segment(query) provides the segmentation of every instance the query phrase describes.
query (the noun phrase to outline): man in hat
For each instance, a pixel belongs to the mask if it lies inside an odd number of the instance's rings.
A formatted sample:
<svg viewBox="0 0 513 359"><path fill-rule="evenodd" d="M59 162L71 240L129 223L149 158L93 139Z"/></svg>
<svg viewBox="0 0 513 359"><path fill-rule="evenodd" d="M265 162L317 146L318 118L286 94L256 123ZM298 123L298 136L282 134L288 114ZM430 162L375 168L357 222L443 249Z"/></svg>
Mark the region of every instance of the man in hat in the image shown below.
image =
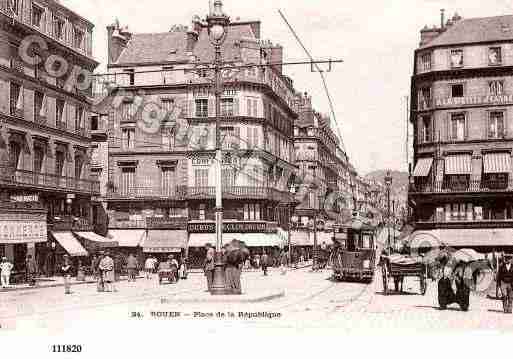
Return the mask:
<svg viewBox="0 0 513 359"><path fill-rule="evenodd" d="M37 265L36 261L33 258L31 254L28 254L26 260L26 273L27 281L31 287L36 285L36 283Z"/></svg>
<svg viewBox="0 0 513 359"><path fill-rule="evenodd" d="M127 263L126 265L128 273L128 281L131 282L131 281L135 283L137 274L138 268L138 263L136 258L133 253L130 253L130 254L127 259Z"/></svg>
<svg viewBox="0 0 513 359"><path fill-rule="evenodd" d="M115 282L114 269L114 261L110 256L109 252L105 252L105 256L101 260L99 265L102 275L103 283L104 281L106 291L112 291L117 292L114 282Z"/></svg>
<svg viewBox="0 0 513 359"><path fill-rule="evenodd" d="M512 296L513 278L513 265L512 261L513 257L511 254L506 254L504 257L504 262L499 267L497 278L497 281L501 289L502 294L503 308L505 313L512 313L512 301L511 294Z"/></svg>
<svg viewBox="0 0 513 359"><path fill-rule="evenodd" d="M0 263L0 276L2 288L6 288L9 287L10 283L9 284L11 272L13 268L13 264L8 261L7 257L3 257Z"/></svg>

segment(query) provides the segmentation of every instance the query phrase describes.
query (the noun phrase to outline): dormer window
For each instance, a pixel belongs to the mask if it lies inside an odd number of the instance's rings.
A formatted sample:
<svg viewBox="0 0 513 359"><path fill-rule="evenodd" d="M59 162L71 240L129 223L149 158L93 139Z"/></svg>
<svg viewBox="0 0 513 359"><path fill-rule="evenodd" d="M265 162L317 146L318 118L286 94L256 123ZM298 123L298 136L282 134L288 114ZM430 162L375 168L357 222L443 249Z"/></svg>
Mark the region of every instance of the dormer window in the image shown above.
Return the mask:
<svg viewBox="0 0 513 359"><path fill-rule="evenodd" d="M450 59L451 67L455 68L456 67L462 67L463 65L463 51L462 49L458 49L456 50L451 50L450 55Z"/></svg>
<svg viewBox="0 0 513 359"><path fill-rule="evenodd" d="M499 65L502 63L501 52L501 48L499 47L490 47L488 50L488 55L489 65Z"/></svg>
<svg viewBox="0 0 513 359"><path fill-rule="evenodd" d="M44 9L41 7L37 5L33 4L32 7L32 25L39 28L41 27L44 13Z"/></svg>

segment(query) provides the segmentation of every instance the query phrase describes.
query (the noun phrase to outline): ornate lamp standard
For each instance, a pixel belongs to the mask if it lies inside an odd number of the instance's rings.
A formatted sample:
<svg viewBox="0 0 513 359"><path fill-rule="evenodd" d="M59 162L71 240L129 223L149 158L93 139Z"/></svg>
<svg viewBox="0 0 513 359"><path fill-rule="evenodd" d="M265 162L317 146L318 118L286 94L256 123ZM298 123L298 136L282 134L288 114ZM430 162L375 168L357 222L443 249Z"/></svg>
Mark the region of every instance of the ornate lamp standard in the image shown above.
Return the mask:
<svg viewBox="0 0 513 359"><path fill-rule="evenodd" d="M223 13L221 0L215 0L213 11L207 16L208 30L210 40L215 49L214 67L215 79L215 133L216 137L215 170L215 174L216 193L215 191L216 206L215 210L216 216L216 243L215 266L211 294L216 295L229 294L226 287L223 258L221 253L223 217L222 196L221 170L222 156L220 134L220 98L222 93L221 72L222 61L221 52L221 47L225 40L227 35L226 27L228 26L230 21L228 16Z"/></svg>
<svg viewBox="0 0 513 359"><path fill-rule="evenodd" d="M384 179L387 190L387 220L388 234L388 238L387 247L390 247L391 242L390 225L390 214L391 216L390 209L390 193L392 182L392 177L390 171L387 171L387 173Z"/></svg>

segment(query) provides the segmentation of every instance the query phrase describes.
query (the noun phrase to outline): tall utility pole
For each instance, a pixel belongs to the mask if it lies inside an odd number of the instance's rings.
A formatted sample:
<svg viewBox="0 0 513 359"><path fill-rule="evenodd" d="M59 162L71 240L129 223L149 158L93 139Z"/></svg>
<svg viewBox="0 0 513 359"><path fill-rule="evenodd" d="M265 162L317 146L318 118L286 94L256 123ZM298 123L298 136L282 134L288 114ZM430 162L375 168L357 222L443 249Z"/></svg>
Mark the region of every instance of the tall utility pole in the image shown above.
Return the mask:
<svg viewBox="0 0 513 359"><path fill-rule="evenodd" d="M211 295L216 295L229 294L226 285L224 266L221 250L222 242L223 211L222 200L222 178L221 174L222 164L222 154L220 130L220 99L223 91L221 80L221 70L222 64L221 47L226 38L229 21L229 17L223 13L221 0L216 0L212 10L207 18L210 40L215 49L214 69L215 79L215 133L216 137L215 162L215 183L216 187L215 196L216 247L214 275L211 291Z"/></svg>
<svg viewBox="0 0 513 359"><path fill-rule="evenodd" d="M390 193L392 182L392 177L390 171L387 171L387 173L385 177L385 184L387 188L387 214L388 240L387 247L390 247L391 242L390 227Z"/></svg>

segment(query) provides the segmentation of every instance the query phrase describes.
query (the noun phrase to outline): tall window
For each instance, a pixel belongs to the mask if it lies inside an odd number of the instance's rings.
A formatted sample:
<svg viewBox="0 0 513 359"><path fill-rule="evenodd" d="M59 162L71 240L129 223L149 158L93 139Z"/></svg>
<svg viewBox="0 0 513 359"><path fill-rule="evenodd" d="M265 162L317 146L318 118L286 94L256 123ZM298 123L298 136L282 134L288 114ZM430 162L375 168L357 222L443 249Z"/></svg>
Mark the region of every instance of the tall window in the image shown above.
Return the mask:
<svg viewBox="0 0 513 359"><path fill-rule="evenodd" d="M34 122L39 122L40 117L44 117L45 115L43 108L44 94L36 91L34 94L34 105L33 110Z"/></svg>
<svg viewBox="0 0 513 359"><path fill-rule="evenodd" d="M198 117L208 117L208 99L196 99L195 102L195 116Z"/></svg>
<svg viewBox="0 0 513 359"><path fill-rule="evenodd" d="M15 15L19 15L19 0L9 0L9 4L10 8Z"/></svg>
<svg viewBox="0 0 513 359"><path fill-rule="evenodd" d="M83 164L84 162L82 155L78 154L76 155L75 156L75 162L74 160L75 168L75 178L80 179L82 175Z"/></svg>
<svg viewBox="0 0 513 359"><path fill-rule="evenodd" d="M504 132L504 113L500 111L493 111L489 113L489 117L488 136L490 138L503 138L505 133Z"/></svg>
<svg viewBox="0 0 513 359"><path fill-rule="evenodd" d="M83 107L79 106L76 106L75 111L75 128L78 129L83 129L83 121L84 111Z"/></svg>
<svg viewBox="0 0 513 359"><path fill-rule="evenodd" d="M230 168L224 168L226 169L222 169L222 182L223 186L229 187L233 187L235 184L235 173L234 169Z"/></svg>
<svg viewBox="0 0 513 359"><path fill-rule="evenodd" d="M249 126L248 128L247 126L247 148L250 149L258 148L259 146L258 131L258 127L253 127Z"/></svg>
<svg viewBox="0 0 513 359"><path fill-rule="evenodd" d="M174 99L170 98L166 98L161 100L163 113L164 112L166 115L170 115L173 113L174 107ZM171 120L175 120L172 118L168 119Z"/></svg>
<svg viewBox="0 0 513 359"><path fill-rule="evenodd" d="M503 93L503 81L495 80L496 81L491 81L489 84L489 91L490 95L495 96L502 95Z"/></svg>
<svg viewBox="0 0 513 359"><path fill-rule="evenodd" d="M21 146L18 142L11 141L9 145L10 162L12 166L16 169L18 169L20 164L21 152Z"/></svg>
<svg viewBox="0 0 513 359"><path fill-rule="evenodd" d="M61 126L66 127L66 125L64 115L64 110L65 104L64 100L60 99L57 99L56 102L56 122L57 126Z"/></svg>
<svg viewBox="0 0 513 359"><path fill-rule="evenodd" d="M55 156L55 174L62 177L63 173L65 157L65 153L62 151L56 151Z"/></svg>
<svg viewBox="0 0 513 359"><path fill-rule="evenodd" d="M463 97L464 95L464 88L463 84L453 84L455 85L451 85L451 95L453 98L456 97Z"/></svg>
<svg viewBox="0 0 513 359"><path fill-rule="evenodd" d="M422 142L431 142L433 139L432 128L432 124L431 117L429 116L425 116L423 117L422 118L422 139L421 137Z"/></svg>
<svg viewBox="0 0 513 359"><path fill-rule="evenodd" d="M174 195L175 183L175 174L176 172L174 167L162 167L161 177L162 195L170 196Z"/></svg>
<svg viewBox="0 0 513 359"><path fill-rule="evenodd" d="M492 65L500 65L502 61L501 54L501 48L499 47L490 47L488 51L488 56L489 64Z"/></svg>
<svg viewBox="0 0 513 359"><path fill-rule="evenodd" d="M63 40L64 38L64 27L65 23L63 19L59 17L54 15L53 20L53 34L55 38L59 40Z"/></svg>
<svg viewBox="0 0 513 359"><path fill-rule="evenodd" d="M243 210L244 214L244 220L260 220L261 218L261 207L259 203L245 203L244 206Z"/></svg>
<svg viewBox="0 0 513 359"><path fill-rule="evenodd" d="M463 51L462 49L458 49L456 50L451 50L450 55L450 61L451 67L462 67L463 65Z"/></svg>
<svg viewBox="0 0 513 359"><path fill-rule="evenodd" d="M162 131L162 145L164 150L172 150L174 147L174 134L173 129L169 128L163 128Z"/></svg>
<svg viewBox="0 0 513 359"><path fill-rule="evenodd" d="M421 56L421 67L423 71L426 71L431 70L431 53L426 53Z"/></svg>
<svg viewBox="0 0 513 359"><path fill-rule="evenodd" d="M11 115L15 115L17 114L17 110L21 110L23 107L23 99L21 87L18 83L11 82L10 87L10 113Z"/></svg>
<svg viewBox="0 0 513 359"><path fill-rule="evenodd" d="M429 108L431 105L431 88L429 87L422 87L421 89L420 87L418 102L419 100L419 109L423 110Z"/></svg>
<svg viewBox="0 0 513 359"><path fill-rule="evenodd" d="M225 116L230 117L234 115L234 102L233 98L222 98L220 104L221 112L221 116Z"/></svg>
<svg viewBox="0 0 513 359"><path fill-rule="evenodd" d="M208 187L208 174L209 170L207 169L195 169L194 171L195 187Z"/></svg>
<svg viewBox="0 0 513 359"><path fill-rule="evenodd" d="M81 30L75 27L74 30L74 38L73 45L75 48L83 50L84 48L84 32Z"/></svg>
<svg viewBox="0 0 513 359"><path fill-rule="evenodd" d="M451 137L450 135L451 140L464 140L466 136L466 123L465 114L463 113L458 113L456 114L451 114L450 133Z"/></svg>
<svg viewBox="0 0 513 359"><path fill-rule="evenodd" d="M42 22L44 13L44 9L34 4L32 6L32 25L39 28L42 26Z"/></svg>
<svg viewBox="0 0 513 359"><path fill-rule="evenodd" d="M257 99L249 97L246 100L246 104L247 116L252 117L258 117L258 99Z"/></svg>
<svg viewBox="0 0 513 359"><path fill-rule="evenodd" d="M135 111L135 105L131 102L123 102L121 105L121 111L120 109L121 115L121 121L131 121L136 119L134 119Z"/></svg>
<svg viewBox="0 0 513 359"><path fill-rule="evenodd" d="M44 156L44 148L41 146L34 146L33 168L33 169L35 173L42 173L43 168Z"/></svg>
<svg viewBox="0 0 513 359"><path fill-rule="evenodd" d="M123 195L131 195L135 194L136 189L135 180L136 172L136 168L134 167L122 167L121 169L120 188L120 193Z"/></svg>
<svg viewBox="0 0 513 359"><path fill-rule="evenodd" d="M135 128L125 128L123 129L122 130L122 149L127 150L134 149L135 147Z"/></svg>

